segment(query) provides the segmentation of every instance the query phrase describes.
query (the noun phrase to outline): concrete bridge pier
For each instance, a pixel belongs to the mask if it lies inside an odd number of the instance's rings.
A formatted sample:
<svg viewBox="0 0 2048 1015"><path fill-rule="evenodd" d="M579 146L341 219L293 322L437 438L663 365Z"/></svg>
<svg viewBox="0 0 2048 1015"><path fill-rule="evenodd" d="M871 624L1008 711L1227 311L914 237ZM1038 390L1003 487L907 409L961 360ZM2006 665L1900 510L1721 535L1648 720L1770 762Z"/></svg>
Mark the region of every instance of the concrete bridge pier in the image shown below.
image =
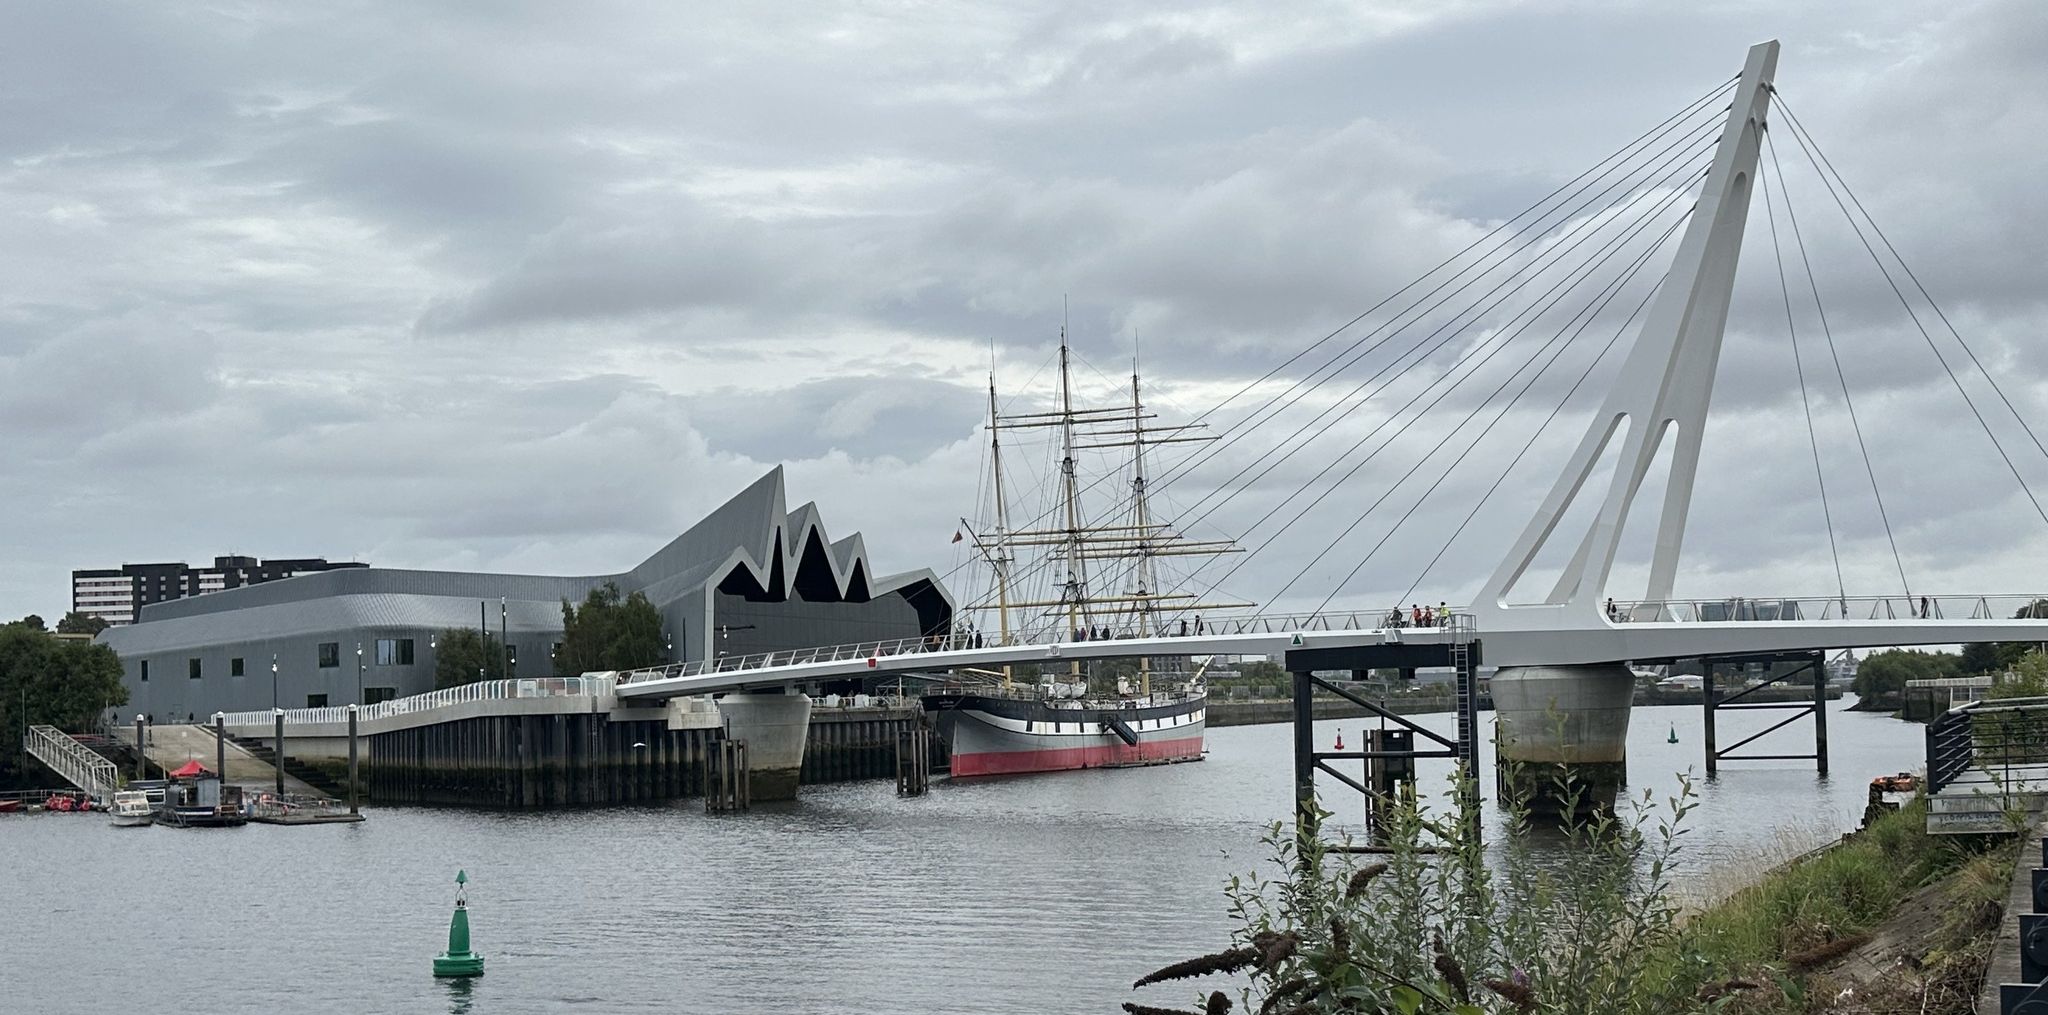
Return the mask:
<svg viewBox="0 0 2048 1015"><path fill-rule="evenodd" d="M812 702L808 696L790 689L782 691L757 691L729 693L717 700L728 738L747 742L751 800L789 800L796 799L808 736Z"/></svg>
<svg viewBox="0 0 2048 1015"><path fill-rule="evenodd" d="M1634 674L1623 664L1503 667L1491 679L1491 692L1499 725L1497 756L1502 797L1521 796L1536 817L1561 818L1569 801L1580 814L1612 808L1626 779L1626 739L1634 688Z"/></svg>

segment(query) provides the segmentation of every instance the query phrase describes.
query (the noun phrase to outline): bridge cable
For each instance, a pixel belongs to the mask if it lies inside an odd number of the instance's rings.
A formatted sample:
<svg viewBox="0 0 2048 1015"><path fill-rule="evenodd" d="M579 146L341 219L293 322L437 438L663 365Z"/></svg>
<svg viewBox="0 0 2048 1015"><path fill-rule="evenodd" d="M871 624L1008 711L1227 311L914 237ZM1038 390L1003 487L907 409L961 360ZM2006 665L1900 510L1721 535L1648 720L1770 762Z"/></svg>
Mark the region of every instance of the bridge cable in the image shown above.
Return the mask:
<svg viewBox="0 0 2048 1015"><path fill-rule="evenodd" d="M1556 283L1529 308L1525 308L1507 323L1522 322L1512 330L1503 327L1471 351L1339 455L1296 491L1276 504L1252 526L1262 525L1386 428L1438 385L1451 378L1460 366L1486 350L1478 365L1455 381L1386 440L1355 464L1237 563L1219 582L1227 579L1269 547L1324 500L1392 444L1427 412L1470 378L1528 326L1555 307L1648 226L1656 214L1687 192L1676 189L1640 216L1623 235L1607 243L1604 253L1572 270L1573 274ZM1533 308L1537 314L1522 319Z"/></svg>
<svg viewBox="0 0 2048 1015"><path fill-rule="evenodd" d="M1920 294L1977 368L2014 418L2044 456L2048 456L2048 448L2020 413L1997 382L1912 270L1840 175L1783 100L1774 93L1773 97L1792 123L1797 134L1806 134L1813 151L1841 185L1843 190Z"/></svg>
<svg viewBox="0 0 2048 1015"><path fill-rule="evenodd" d="M1620 293L1690 216L1690 208L1648 246L1625 271L1563 326L1568 330L1577 319L1578 325L1543 365L1528 379L1444 472L1434 480L1344 578L1335 583L1314 612L1320 613L1387 543L1470 454L1513 409L1520 400ZM1446 446L1440 440L1405 474L1391 485L1385 494L1356 519L1276 594L1276 599L1316 565L1324 555L1331 551L1404 483ZM1452 429L1451 434L1458 432L1514 381L1512 373L1470 414ZM1562 329L1537 352L1538 357L1565 334Z"/></svg>
<svg viewBox="0 0 2048 1015"><path fill-rule="evenodd" d="M1824 184L1863 245L1901 302L1909 317L1959 393L2013 476L2044 522L2048 522L2048 508L2044 508L2019 470L1982 413L1940 351L1899 285L1865 234L1861 226L1837 192L1835 185L1839 181L1845 193L1847 189L1846 182L1838 179L1830 181L1827 171L1822 170L1814 148L1810 144L1810 137L1804 137L1803 127L1787 108L1787 115L1793 127L1793 135L1822 179ZM2015 412L2015 417L2032 437L2032 429ZM2004 398L1994 379L1990 385ZM1876 229L1876 223L1871 219L1872 230ZM1971 352L1971 359L1975 362L1975 355ZM1990 376L1986 371L1985 375L1988 381ZM1982 364L1977 363L1981 372ZM2011 408L2009 400L2006 405Z"/></svg>
<svg viewBox="0 0 2048 1015"><path fill-rule="evenodd" d="M1668 133L1673 124L1697 113L1697 109L1733 87L1741 75L1735 75L1685 105L1681 109L1535 202L1502 222L1490 231L1347 322L1303 348L1215 405L1205 410L1191 422L1200 422L1256 388L1323 344L1333 339L1368 316L1453 263L1506 228L1588 177L1618 157L1625 157L1640 144ZM1594 179L1604 176L1612 169L1600 171Z"/></svg>
<svg viewBox="0 0 2048 1015"><path fill-rule="evenodd" d="M1437 550L1418 576L1397 600L1412 602L1413 595L1443 556L1472 521L1483 506L1500 487L1512 471L1523 459L1580 388L1649 304L1668 277L1668 271L1648 291L1558 402L1530 436L1450 535Z"/></svg>
<svg viewBox="0 0 2048 1015"><path fill-rule="evenodd" d="M1892 554L1908 600L1912 598L1908 581L1864 437L1822 299L1818 291L1817 279L1810 262L1789 190L1776 154L1771 133L1767 128L1764 132L1764 144L1779 180L1779 193L1783 199L1803 269L1807 277L1826 344L1841 386L1847 412Z"/></svg>
<svg viewBox="0 0 2048 1015"><path fill-rule="evenodd" d="M1580 232L1582 228L1587 228L1586 236L1580 238L1579 242L1596 234L1603 223L1600 218L1610 213L1623 210L1693 171L1690 167L1680 163L1678 169L1665 172L1663 176L1644 181L1638 188L1617 196L1591 215L1578 219L1566 230L1555 237L1554 244L1536 259L1516 269L1477 298L1482 301L1492 297L1524 274L1528 276L1491 304L1481 307L1476 303L1469 307L1453 312L1447 320L1428 335L1424 336L1416 345L1396 358L1395 363L1438 336L1457 325L1451 332L1452 337L1462 333L1476 323L1479 317L1499 307L1517 292L1541 275L1541 269L1546 267L1544 259L1560 260L1563 254L1577 247L1577 242L1561 250L1557 245ZM1301 451L1329 429L1325 427L1277 457L1268 456L1243 468L1214 487L1208 493L1191 505L1190 510L1201 506L1218 493L1229 487L1253 467L1263 464L1264 468L1256 475L1249 478L1225 499L1225 503ZM1362 381L1280 441L1275 449L1287 446L1303 433L1314 427L1335 412L1348 408L1356 408L1349 401L1362 390L1385 373L1389 366ZM1408 328L1423 321L1424 316L1442 306L1451 297L1447 297L1426 310L1416 318L1388 335L1388 341ZM1687 151L1682 150L1663 160L1650 170L1653 174L1662 171L1686 155ZM1336 377L1334 372L1330 377L1319 382L1297 396L1297 401ZM1450 295L1454 295L1487 276L1482 272ZM1339 370L1347 369L1372 350L1368 349ZM1590 204L1590 200L1572 211L1574 215L1583 210ZM1445 343L1440 343L1422 355L1424 359ZM1459 325L1459 319L1472 314L1472 318ZM1175 476L1169 476L1163 482L1170 483ZM1689 154L1697 155L1704 153L1703 149ZM1263 422L1268 422L1277 417L1277 413ZM1602 196L1614 187L1601 191ZM1375 396L1383 387L1372 392Z"/></svg>
<svg viewBox="0 0 2048 1015"><path fill-rule="evenodd" d="M1599 234L1599 228L1596 224L1593 228L1576 237L1571 243L1551 246L1533 260L1517 268L1504 279L1478 298L1483 300L1501 293L1503 287L1508 287L1508 292L1492 303L1480 310L1481 314L1501 306L1510 297L1541 276L1546 271L1562 262L1574 251ZM1559 242L1581 232L1581 228L1590 223L1599 223L1602 217L1616 210L1625 209L1639 202L1646 196L1657 193L1659 189L1666 188L1686 176L1700 175L1704 170L1682 164L1676 169L1664 172L1662 176L1641 181L1637 188L1613 197L1593 214L1574 223L1572 227L1558 237ZM1397 370L1378 388L1368 395L1368 399L1384 391L1397 381L1423 365L1430 355L1440 350L1477 321L1467 321L1464 326L1446 334L1449 325L1471 313L1474 307L1466 307L1456 310L1451 316L1451 321L1439 327L1394 361L1398 363L1429 343L1431 339L1442 335L1433 345L1423 351L1421 356ZM1305 492L1337 466L1343 464L1348 455L1356 451L1379 430L1377 429L1337 457L1290 495L1255 523L1254 527L1268 520L1295 497ZM1658 212L1685 194L1686 190L1673 189L1668 191L1633 223L1625 229L1625 234L1617 240L1608 241L1609 247L1626 242L1645 228ZM1027 579L1052 566L1053 560L1049 556L1040 560L1020 574L1011 576L1013 584ZM1219 484L1219 489L1228 486L1265 461L1263 459L1245 466ZM1387 374L1395 364L1389 364L1360 384L1354 387L1346 397L1356 394L1367 385ZM1180 524L1184 528L1204 521L1223 505L1218 503L1202 514ZM1561 289L1577 284L1577 280L1569 279L1565 282L1552 286L1551 290L1538 299L1538 306L1546 298L1557 293ZM1454 371L1486 348L1486 342L1451 365L1450 370ZM1650 168L1653 174L1672 164L1673 158L1665 158ZM1512 325L1536 306L1532 305L1510 318L1507 324ZM1420 317L1396 329L1396 335L1420 322ZM1394 413L1395 417L1423 396L1417 395ZM1106 475L1095 478L1083 492L1094 487L1110 477ZM1151 485L1155 491L1160 490L1169 480L1154 480ZM1592 202L1588 201L1572 210L1575 215ZM1513 333L1502 330L1496 333L1495 338L1509 336ZM1526 278L1509 288L1509 283L1526 274ZM1248 487L1241 486L1231 495L1232 499ZM1317 417L1318 421L1327 416L1330 410L1326 410ZM1330 377L1316 383L1315 388L1327 383ZM1478 278L1483 278L1495 269L1490 268ZM1343 408L1345 403L1340 401L1333 408ZM1632 170L1627 176L1632 177L1638 173ZM1588 271L1583 264L1577 271ZM1295 447L1294 451L1299 451L1306 444ZM1390 418L1382 427L1391 423ZM1436 306L1441 306L1444 301L1440 301ZM1470 285L1476 278L1465 284ZM1705 152L1703 148L1696 154Z"/></svg>
<svg viewBox="0 0 2048 1015"><path fill-rule="evenodd" d="M1542 277L1544 272L1561 263L1565 257L1600 233L1597 224L1567 245L1554 246L1529 264L1510 275L1479 298L1483 300L1493 296L1524 272L1528 274L1489 305L1457 311L1451 319L1423 338L1416 348L1441 335L1441 339L1422 353L1421 357L1395 373L1393 377L1354 403L1349 401L1368 385L1385 374L1392 364L1371 376L1353 388L1305 425L1303 429L1323 420L1335 410L1349 408L1354 409L1380 394L1410 370L1420 365L1436 352L1467 331L1486 314L1502 306L1519 291ZM1248 464L1214 488L1209 496L1226 488L1255 468L1259 471L1244 482L1235 486L1230 494L1199 517L1206 518L1246 491L1260 479L1304 449L1316 439L1332 429L1334 423L1321 427L1315 435L1280 456L1262 459ZM1597 222L1600 216L1626 209L1648 195L1689 175L1696 175L1701 171L1689 166L1682 166L1652 183L1651 187L1622 198L1618 198L1593 216L1581 220L1580 225ZM1684 194L1684 190L1670 190L1632 223L1621 238L1607 243L1624 243L1645 228L1653 217ZM1495 335L1506 334L1505 330L1559 291L1556 284L1551 289L1526 307L1518 311L1499 327ZM1355 451L1372 435L1368 435L1341 453L1319 473L1297 491L1297 496ZM1446 372L1452 372L1486 346L1482 343L1450 366ZM1254 523L1254 527L1267 521L1278 510L1278 506ZM1471 313L1471 318L1453 330L1445 331ZM1208 501L1205 496L1196 506ZM1414 403L1413 398L1402 409ZM1559 237L1560 242L1571 233ZM1576 225L1571 232L1578 232Z"/></svg>
<svg viewBox="0 0 2048 1015"><path fill-rule="evenodd" d="M1495 271L1512 263L1514 256L1532 248L1558 227L1570 225L1556 239L1560 240L1574 232L1587 220L1574 218L1625 183L1632 186L1624 195L1643 184L1631 181L1640 174L1652 177L1686 153L1687 147L1708 139L1715 125L1711 119L1687 129L1675 139L1647 156L1643 166L1632 168L1547 226L1542 223L1563 208L1563 203L1510 234L1474 262L1458 270L1310 372L1253 409L1248 417L1231 428L1231 433L1222 442L1203 449L1162 473L1159 482L1166 484L1221 453L1279 415L1389 341ZM1526 233L1528 240L1494 264L1485 267L1405 323L1395 327L1395 323L1508 245ZM1566 198L1568 202L1626 163L1622 163L1591 178ZM1346 356L1392 326L1385 338L1345 360ZM1391 300L1391 296L1344 327L1352 326ZM1260 420L1259 415L1285 399L1286 403ZM1400 290L1405 291L1430 277L1426 275ZM1327 371L1328 375L1310 384L1310 380ZM1300 433L1299 429L1281 442L1285 443ZM1613 207L1612 201L1600 211Z"/></svg>
<svg viewBox="0 0 2048 1015"><path fill-rule="evenodd" d="M1609 243L1605 254L1574 270L1574 275L1555 285L1541 297L1542 303L1536 315L1512 330L1501 330L1462 359L1458 365L1475 356L1489 345L1500 340L1512 340L1537 319L1563 303L1570 293L1578 288L1632 239L1645 231L1656 213L1677 199L1686 195L1687 191L1674 191L1631 226L1623 237ZM1297 512L1275 532L1236 564L1219 582L1226 580L1249 563L1251 559L1275 545L1283 534L1297 523L1367 464L1393 444L1399 437L1421 420L1423 414L1447 397L1470 378L1506 345L1500 345L1491 350L1473 370L1458 378L1418 413L1396 429L1395 433L1362 460L1356 463L1334 483ZM1343 455L1328 465L1301 488L1303 493L1320 477L1344 462L1348 455L1390 425L1432 389L1451 377L1453 373L1446 373L1392 413ZM1292 495L1271 509L1260 521L1260 525L1292 500ZM1466 423L1485 408L1484 403L1466 416ZM1543 352L1540 348L1524 365L1531 362ZM1559 333L1570 327L1569 319ZM1331 548L1325 547L1324 554Z"/></svg>
<svg viewBox="0 0 2048 1015"><path fill-rule="evenodd" d="M1779 279L1801 399L1829 542L1831 556L1838 583L1838 594L1846 612L1846 591L1818 445L1817 435L1800 353L1796 327L1776 224L1775 202L1769 183L1769 173L1758 172L1759 187L1765 198L1776 271ZM1909 601L1911 596L1909 586L1905 592ZM1903 583L1903 564L1900 568ZM1780 175L1780 189L1784 185Z"/></svg>
<svg viewBox="0 0 2048 1015"><path fill-rule="evenodd" d="M1547 205L1560 195L1565 195L1565 203L1586 192L1593 185L1647 152L1651 152L1649 161L1677 146L1688 143L1703 127L1710 127L1712 123L1691 127L1679 134L1676 141L1668 142L1661 148L1655 147L1658 141L1671 134L1675 126L1699 112L1701 108L1727 92L1740 76L1733 76L1692 101L1674 113L1576 176L1501 223L1479 238L1348 322L1302 349L1257 379L1249 383L1216 405L1205 410L1191 422L1200 422L1271 378L1301 358L1427 280L1518 222ZM1187 456L1159 470L1162 478L1153 480L1153 488L1158 490L1193 467L1190 461L1212 450L1211 446L1202 446L1191 450ZM1481 255L1479 261L1452 274L1453 279L1485 261L1517 237L1542 223L1556 213L1557 209L1553 208L1529 222L1509 232L1508 236ZM971 554L941 577L941 582L980 562L978 555ZM1032 528L1042 523L1055 512L1049 511L1021 526L1013 524L1012 528ZM1622 177L1624 181L1641 173L1641 167L1626 171ZM1341 352L1309 376L1319 373L1346 353ZM1011 576L1013 584L1029 578L1029 568L1025 573ZM1397 313L1396 318L1427 299L1429 294ZM1506 261L1483 269L1482 275L1492 272L1502 266ZM1576 214L1592 202L1587 200L1567 214ZM1253 411L1255 416L1274 400L1270 399L1266 404ZM1103 476L1089 485L1093 486L1110 477ZM1438 285L1431 293L1440 291L1446 282ZM1615 185L1610 184L1601 194L1611 191ZM1361 339L1349 348L1354 349L1365 340ZM1622 161L1609 167L1618 158ZM1525 243L1521 249L1528 249Z"/></svg>
<svg viewBox="0 0 2048 1015"><path fill-rule="evenodd" d="M1609 243L1606 251L1595 260L1575 270L1574 275L1561 281L1539 298L1542 302L1540 311L1513 331L1504 331L1489 339L1478 348L1484 348L1498 340L1510 340L1528 328L1529 324L1564 302L1567 297L1626 245L1631 240L1645 231L1655 215L1677 199L1686 195L1687 191L1679 190L1673 192L1650 209L1632 225L1624 235ZM1265 540L1227 573L1222 580L1227 580L1229 576L1239 570L1255 556L1275 544L1279 537L1301 520L1332 493L1339 488L1382 451L1390 447L1409 429L1422 419L1429 409L1440 403L1467 380L1476 375L1477 371L1489 360L1507 346L1504 341L1497 345L1471 370L1455 381L1427 405L1395 430L1393 434L1364 458L1353 465L1346 473L1287 521L1279 530ZM1354 450L1380 431L1428 392L1424 390L1377 426L1354 446ZM1322 552L1318 554L1316 560L1311 562L1311 567L1333 548L1335 544L1356 527L1373 508L1368 508L1366 512L1353 522L1330 546L1326 546ZM1490 400L1490 395L1488 401L1484 401L1461 421L1458 427L1452 428L1454 433L1481 412ZM1539 348L1524 364L1524 368L1542 354L1547 345L1543 348ZM1387 494L1373 504L1375 508L1394 492L1391 487ZM1278 594L1282 594L1302 575L1298 574ZM1451 376L1448 372L1430 385L1432 387ZM1340 458L1324 468L1326 472L1344 460ZM1442 444L1437 444L1425 458L1425 462ZM1277 505L1274 511L1269 511L1265 517L1270 518L1278 509ZM1570 327L1572 321L1568 320L1564 326L1565 330ZM1475 349L1473 354L1468 354L1468 359L1479 351ZM1409 474L1414 474L1412 468Z"/></svg>

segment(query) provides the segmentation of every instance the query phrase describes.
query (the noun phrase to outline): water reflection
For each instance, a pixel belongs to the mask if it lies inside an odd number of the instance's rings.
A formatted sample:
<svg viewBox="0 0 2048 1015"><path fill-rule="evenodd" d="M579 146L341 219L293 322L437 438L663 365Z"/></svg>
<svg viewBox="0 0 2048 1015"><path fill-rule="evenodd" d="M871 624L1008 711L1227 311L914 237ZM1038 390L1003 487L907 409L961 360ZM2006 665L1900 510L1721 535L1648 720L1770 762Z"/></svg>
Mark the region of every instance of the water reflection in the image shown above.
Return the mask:
<svg viewBox="0 0 2048 1015"><path fill-rule="evenodd" d="M445 985L450 1015L468 1015L472 1010L475 986L475 978L461 977L441 980Z"/></svg>

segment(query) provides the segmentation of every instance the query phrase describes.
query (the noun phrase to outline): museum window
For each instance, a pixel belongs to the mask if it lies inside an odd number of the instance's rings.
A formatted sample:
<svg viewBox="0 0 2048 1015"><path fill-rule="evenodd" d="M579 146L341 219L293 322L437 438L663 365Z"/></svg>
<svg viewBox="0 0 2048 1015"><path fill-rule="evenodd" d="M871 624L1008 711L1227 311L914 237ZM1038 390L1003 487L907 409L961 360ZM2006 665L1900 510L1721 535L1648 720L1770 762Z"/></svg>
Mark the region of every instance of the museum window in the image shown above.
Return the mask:
<svg viewBox="0 0 2048 1015"><path fill-rule="evenodd" d="M197 680L202 678L202 663L200 658L188 658L188 678Z"/></svg>
<svg viewBox="0 0 2048 1015"><path fill-rule="evenodd" d="M381 666L402 665L410 666L414 663L413 639L378 639L376 646L377 650L376 663Z"/></svg>
<svg viewBox="0 0 2048 1015"><path fill-rule="evenodd" d="M328 695L324 694L308 694L306 704L306 708L322 708L328 706Z"/></svg>
<svg viewBox="0 0 2048 1015"><path fill-rule="evenodd" d="M318 647L318 668L338 668L340 664L340 646L338 642L330 642L328 643L320 643Z"/></svg>
<svg viewBox="0 0 2048 1015"><path fill-rule="evenodd" d="M244 659L240 657L235 657L230 659L230 675L234 677L240 677L245 675L245 666Z"/></svg>
<svg viewBox="0 0 2048 1015"><path fill-rule="evenodd" d="M394 699L396 695L396 688L390 687L366 687L363 692L365 705L374 704Z"/></svg>
<svg viewBox="0 0 2048 1015"><path fill-rule="evenodd" d="M149 660L140 660L140 682L146 682L149 680Z"/></svg>

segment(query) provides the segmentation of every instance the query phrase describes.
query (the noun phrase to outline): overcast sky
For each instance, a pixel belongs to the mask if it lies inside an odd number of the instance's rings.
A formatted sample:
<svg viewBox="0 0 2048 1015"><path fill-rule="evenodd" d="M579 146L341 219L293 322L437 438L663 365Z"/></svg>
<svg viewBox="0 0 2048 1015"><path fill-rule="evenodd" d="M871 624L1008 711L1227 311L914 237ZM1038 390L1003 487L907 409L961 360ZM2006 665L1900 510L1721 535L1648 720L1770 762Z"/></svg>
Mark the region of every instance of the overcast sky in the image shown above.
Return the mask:
<svg viewBox="0 0 2048 1015"><path fill-rule="evenodd" d="M2048 6L2035 2L1782 4L1281 3L1257 4L482 5L444 11L417 4L9 5L0 10L0 341L0 616L64 612L71 569L232 553L357 559L394 567L586 573L625 569L773 464L786 463L793 504L815 498L836 535L863 529L879 570L955 566L958 519L977 510L987 371L1021 392L1052 351L1065 298L1085 379L1105 396L1139 343L1163 422L1183 421L1351 317L1738 70L1748 44L1782 39L1778 87L2029 423L2046 423ZM1830 228L1827 194L1787 165L1901 558L1915 592L2041 592L2045 524L1852 236ZM1767 240L1753 217L1679 584L1680 594L1830 594L1837 587ZM1228 593L1261 602L1307 566L1279 608L1311 607L1353 570L1387 526L1375 522L1308 564L1412 463L1388 452L1231 577ZM1898 592L1899 578L1832 374L1809 379L1848 593ZM1378 604L1400 595L1543 415L1515 415L1342 590L1341 601ZM1582 393L1415 593L1457 601L1491 571L1587 422ZM1311 471L1290 462L1196 529L1261 545ZM1258 433L1161 494L1187 509L1282 435ZM2048 459L2010 419L1990 414L2016 470L2048 498ZM1998 402L1943 335L1981 407ZM1386 418L1377 403L1345 408L1351 425Z"/></svg>

